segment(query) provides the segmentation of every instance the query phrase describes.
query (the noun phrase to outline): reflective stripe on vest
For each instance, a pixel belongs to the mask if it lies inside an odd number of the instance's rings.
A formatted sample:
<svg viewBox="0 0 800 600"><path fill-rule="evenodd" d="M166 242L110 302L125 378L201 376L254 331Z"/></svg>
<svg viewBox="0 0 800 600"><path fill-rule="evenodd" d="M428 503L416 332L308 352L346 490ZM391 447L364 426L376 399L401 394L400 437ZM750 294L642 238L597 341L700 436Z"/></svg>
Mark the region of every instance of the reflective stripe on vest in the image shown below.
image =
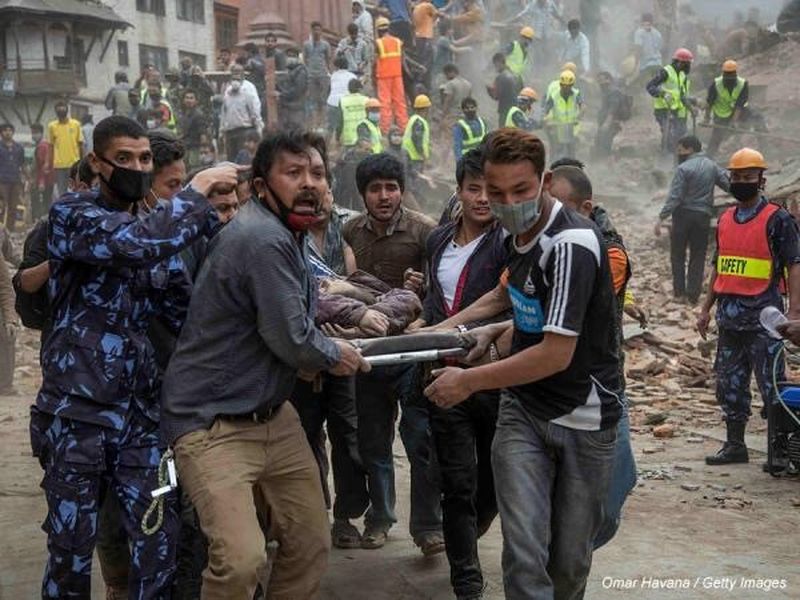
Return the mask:
<svg viewBox="0 0 800 600"><path fill-rule="evenodd" d="M363 124L369 129L370 133L372 146L371 150L373 154L377 154L383 151L381 132L377 125L368 119L365 119L356 126L356 132Z"/></svg>
<svg viewBox="0 0 800 600"><path fill-rule="evenodd" d="M744 88L746 80L738 76L736 85L732 91L728 90L723 81L724 81L722 76L715 78L715 85L717 95L712 107L715 116L721 119L728 119L733 115L737 102Z"/></svg>
<svg viewBox="0 0 800 600"><path fill-rule="evenodd" d="M505 127L510 128L518 128L514 120L514 115L518 113L525 117L524 111L522 111L518 106L514 106L508 111L506 119Z"/></svg>
<svg viewBox="0 0 800 600"><path fill-rule="evenodd" d="M668 92L671 97L669 103L661 96L654 98L654 109L658 110L662 110L666 109L676 113L679 118L686 118L688 111L683 99L689 95L690 83L684 72L677 72L673 65L670 64L663 68L669 77L661 86L663 92Z"/></svg>
<svg viewBox="0 0 800 600"><path fill-rule="evenodd" d="M430 140L430 127L427 121L419 115L415 114L409 120L403 136L402 147L407 153L411 161L420 161L427 160L430 156L431 147ZM423 125L422 156L418 151L413 140L413 132L414 126L419 120Z"/></svg>
<svg viewBox="0 0 800 600"><path fill-rule="evenodd" d="M528 64L528 56L519 41L514 41L513 44L511 53L506 58L506 64L511 72L518 76L522 76Z"/></svg>
<svg viewBox="0 0 800 600"><path fill-rule="evenodd" d="M487 132L485 123L481 117L478 117L478 123L480 127L479 133L475 134L470 124L465 120L461 118L458 122L465 133L462 145L462 155L467 152L479 146L485 137Z"/></svg>
<svg viewBox="0 0 800 600"><path fill-rule="evenodd" d="M576 136L580 112L577 100L577 94L573 91L569 97L565 99L559 90L553 99L553 106L546 118L554 129L556 142L560 144L572 143Z"/></svg>
<svg viewBox="0 0 800 600"><path fill-rule="evenodd" d="M390 35L386 35L377 39L376 43L378 50L378 55L376 58L376 78L389 78L402 76L402 42L400 39Z"/></svg>
<svg viewBox="0 0 800 600"><path fill-rule="evenodd" d="M719 219L717 234L718 247L717 272L714 287L715 293L748 296L756 296L767 291L772 283L774 274L773 259L768 237L768 223L770 218L781 208L777 205L769 203L754 218L743 224L737 223L734 217L736 208L731 206Z"/></svg>
<svg viewBox="0 0 800 600"><path fill-rule="evenodd" d="M357 130L358 124L366 118L366 104L369 98L364 95L357 93L355 94L347 94L341 98L340 103L342 114L341 143L345 146L352 146L356 144L358 140L358 135Z"/></svg>
<svg viewBox="0 0 800 600"><path fill-rule="evenodd" d="M554 80L548 85L547 94L545 99L545 103L548 98L555 98L556 94L560 92L560 80ZM580 96L580 91L577 87L573 87L573 91L575 92L576 96Z"/></svg>

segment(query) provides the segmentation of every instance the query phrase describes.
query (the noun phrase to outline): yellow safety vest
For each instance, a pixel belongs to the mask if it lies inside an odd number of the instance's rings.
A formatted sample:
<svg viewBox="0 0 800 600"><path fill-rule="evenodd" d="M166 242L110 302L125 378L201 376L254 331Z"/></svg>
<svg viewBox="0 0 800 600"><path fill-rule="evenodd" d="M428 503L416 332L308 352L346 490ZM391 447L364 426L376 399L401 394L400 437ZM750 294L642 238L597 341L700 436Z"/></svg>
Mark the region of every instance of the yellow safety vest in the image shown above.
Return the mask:
<svg viewBox="0 0 800 600"><path fill-rule="evenodd" d="M746 80L740 77L737 78L737 84L731 92L723 83L723 76L715 78L715 84L717 95L716 99L712 106L712 109L715 116L721 119L728 119L733 115L736 104L744 88Z"/></svg>
<svg viewBox="0 0 800 600"><path fill-rule="evenodd" d="M487 131L485 123L481 117L477 117L480 128L479 134L475 134L469 123L465 119L461 119L457 122L463 129L465 134L462 144L462 155L471 150L479 146L484 139L487 133Z"/></svg>
<svg viewBox="0 0 800 600"><path fill-rule="evenodd" d="M402 147L407 153L411 161L422 161L430 158L431 148L430 127L428 122L418 114L414 114L409 120L403 136ZM413 132L414 126L419 120L423 125L423 143L422 141L423 151L421 156L413 142Z"/></svg>
<svg viewBox="0 0 800 600"><path fill-rule="evenodd" d="M528 66L529 58L519 41L514 41L513 44L511 53L507 56L506 61L507 66L511 72L518 76L522 76L527 66Z"/></svg>
<svg viewBox="0 0 800 600"><path fill-rule="evenodd" d="M551 82L548 86L547 93L545 100L545 103L548 98L555 98L556 94L560 93L560 82L558 79ZM573 86L573 90L579 97L580 93L580 90Z"/></svg>
<svg viewBox="0 0 800 600"><path fill-rule="evenodd" d="M678 118L686 118L688 111L683 99L689 95L690 83L684 72L677 72L673 65L669 64L664 69L669 77L662 85L662 91L670 93L670 100L668 103L662 95L654 99L654 109L659 110L669 110L677 114Z"/></svg>
<svg viewBox="0 0 800 600"><path fill-rule="evenodd" d="M566 100L560 92L552 99L554 104L545 118L549 124L555 126L556 138L557 142L562 144L567 143L571 143L574 139L577 132L578 123L580 112L577 99L577 95L574 90Z"/></svg>
<svg viewBox="0 0 800 600"><path fill-rule="evenodd" d="M365 125L369 129L372 143L372 153L377 154L383 151L382 136L380 129L373 122L368 119L363 119L356 127L356 132L361 125Z"/></svg>
<svg viewBox="0 0 800 600"><path fill-rule="evenodd" d="M524 111L517 106L514 106L508 111L505 124L505 128L519 128L514 121L514 115L518 113L522 114L524 118Z"/></svg>
<svg viewBox="0 0 800 600"><path fill-rule="evenodd" d="M353 146L357 143L358 139L357 129L360 122L366 119L366 105L368 97L359 93L344 95L340 101L340 106L342 114L342 124L340 141L345 146Z"/></svg>

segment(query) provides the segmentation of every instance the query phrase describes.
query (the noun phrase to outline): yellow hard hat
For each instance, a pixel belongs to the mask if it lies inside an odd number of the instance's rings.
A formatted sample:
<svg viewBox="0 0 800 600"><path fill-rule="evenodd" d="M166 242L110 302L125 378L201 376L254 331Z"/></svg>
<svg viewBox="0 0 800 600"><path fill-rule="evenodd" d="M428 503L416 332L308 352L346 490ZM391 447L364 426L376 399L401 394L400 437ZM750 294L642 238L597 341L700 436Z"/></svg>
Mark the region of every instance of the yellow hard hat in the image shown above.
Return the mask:
<svg viewBox="0 0 800 600"><path fill-rule="evenodd" d="M722 73L736 73L738 69L737 61L732 60L726 60L722 66Z"/></svg>
<svg viewBox="0 0 800 600"><path fill-rule="evenodd" d="M378 17L375 22L375 25L376 29L382 29L387 28L390 26L390 22L388 18L384 17Z"/></svg>
<svg viewBox="0 0 800 600"><path fill-rule="evenodd" d="M381 103L378 99L374 98L369 98L366 104L366 109L378 109L382 108L382 104Z"/></svg>
<svg viewBox="0 0 800 600"><path fill-rule="evenodd" d="M421 94L416 97L414 101L413 108L418 109L422 109L431 107L432 105L430 98L427 95Z"/></svg>
<svg viewBox="0 0 800 600"><path fill-rule="evenodd" d="M562 71L571 71L572 73L576 73L577 71L577 66L575 63L571 62L566 62L562 67Z"/></svg>
<svg viewBox="0 0 800 600"><path fill-rule="evenodd" d="M568 70L564 70L560 76L559 81L561 85L574 85L576 81L575 73Z"/></svg>
<svg viewBox="0 0 800 600"><path fill-rule="evenodd" d="M758 169L766 170L768 168L763 156L760 152L750 148L742 148L732 155L728 167L729 170Z"/></svg>
<svg viewBox="0 0 800 600"><path fill-rule="evenodd" d="M518 98L523 98L528 99L534 101L538 101L538 93L533 88L529 87L525 87L518 93Z"/></svg>
<svg viewBox="0 0 800 600"><path fill-rule="evenodd" d="M524 37L528 39L533 39L535 36L535 32L533 28L529 26L524 26L520 31L520 36Z"/></svg>

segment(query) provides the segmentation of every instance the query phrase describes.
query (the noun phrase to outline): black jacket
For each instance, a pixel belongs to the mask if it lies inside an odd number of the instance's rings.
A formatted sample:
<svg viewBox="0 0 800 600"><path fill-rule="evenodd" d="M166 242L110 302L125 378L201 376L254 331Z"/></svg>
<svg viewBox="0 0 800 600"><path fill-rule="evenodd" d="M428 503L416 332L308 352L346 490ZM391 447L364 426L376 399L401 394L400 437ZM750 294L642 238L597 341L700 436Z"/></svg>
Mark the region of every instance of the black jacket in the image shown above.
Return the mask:
<svg viewBox="0 0 800 600"><path fill-rule="evenodd" d="M495 223L480 243L470 258L465 268L467 272L459 305L455 308L457 312L464 309L497 286L508 259L508 251L505 242L507 234L499 224ZM455 221L438 227L432 231L427 241L428 269L428 291L423 304L424 316L427 325L435 325L448 318L448 314L443 292L438 279L438 271L443 253L447 246L453 239L460 221Z"/></svg>

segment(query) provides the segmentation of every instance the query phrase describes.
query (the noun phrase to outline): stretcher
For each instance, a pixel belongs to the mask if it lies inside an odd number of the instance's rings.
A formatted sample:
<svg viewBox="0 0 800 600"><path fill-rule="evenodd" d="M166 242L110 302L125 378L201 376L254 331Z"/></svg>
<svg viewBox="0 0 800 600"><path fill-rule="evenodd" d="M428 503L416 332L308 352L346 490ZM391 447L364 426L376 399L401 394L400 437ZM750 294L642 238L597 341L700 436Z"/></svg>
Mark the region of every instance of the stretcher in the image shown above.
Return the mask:
<svg viewBox="0 0 800 600"><path fill-rule="evenodd" d="M423 333L402 335L384 338L364 339L353 340L353 344L361 350L362 355L371 366L386 366L416 363L433 362L447 358L465 357L476 343L469 334L429 332Z"/></svg>

